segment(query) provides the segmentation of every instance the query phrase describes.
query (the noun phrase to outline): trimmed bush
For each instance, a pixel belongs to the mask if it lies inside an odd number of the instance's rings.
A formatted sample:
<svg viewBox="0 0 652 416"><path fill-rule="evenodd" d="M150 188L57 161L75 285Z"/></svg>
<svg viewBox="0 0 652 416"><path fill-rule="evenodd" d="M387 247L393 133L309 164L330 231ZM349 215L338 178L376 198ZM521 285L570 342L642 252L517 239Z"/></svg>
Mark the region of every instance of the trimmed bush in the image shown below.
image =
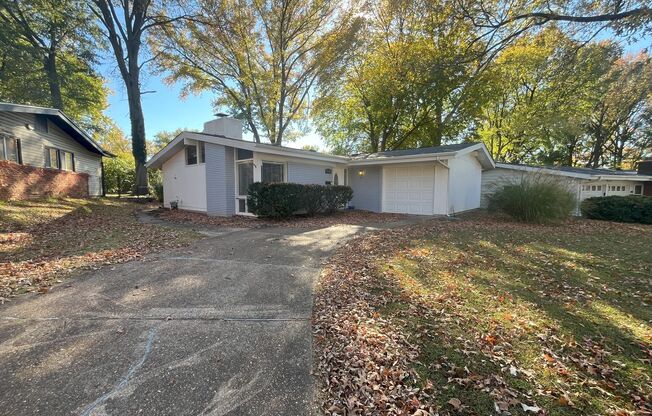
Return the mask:
<svg viewBox="0 0 652 416"><path fill-rule="evenodd" d="M564 183L541 176L530 175L522 178L520 182L506 185L494 193L490 200L489 208L503 212L521 221L541 223L559 221L568 217L576 206L576 198Z"/></svg>
<svg viewBox="0 0 652 416"><path fill-rule="evenodd" d="M313 215L320 212L331 212L343 207L351 200L353 193L352 188L344 186L306 185L290 183L272 183L268 184L257 182L249 187L247 200L249 212L262 217L282 218L291 216L298 213L304 213L308 215Z"/></svg>
<svg viewBox="0 0 652 416"><path fill-rule="evenodd" d="M652 197L631 195L629 196L616 196L596 197L588 198L582 201L581 207L582 215L591 219L648 224L652 224Z"/></svg>

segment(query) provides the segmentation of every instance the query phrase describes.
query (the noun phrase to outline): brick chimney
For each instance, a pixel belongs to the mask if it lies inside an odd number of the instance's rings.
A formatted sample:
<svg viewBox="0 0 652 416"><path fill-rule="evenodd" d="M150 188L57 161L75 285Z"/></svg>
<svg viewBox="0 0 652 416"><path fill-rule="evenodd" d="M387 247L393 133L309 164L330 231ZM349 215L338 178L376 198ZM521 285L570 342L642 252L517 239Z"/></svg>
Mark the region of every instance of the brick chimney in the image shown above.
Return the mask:
<svg viewBox="0 0 652 416"><path fill-rule="evenodd" d="M240 120L230 117L223 113L218 113L214 115L218 118L204 123L203 133L224 136L233 139L242 140L242 123Z"/></svg>

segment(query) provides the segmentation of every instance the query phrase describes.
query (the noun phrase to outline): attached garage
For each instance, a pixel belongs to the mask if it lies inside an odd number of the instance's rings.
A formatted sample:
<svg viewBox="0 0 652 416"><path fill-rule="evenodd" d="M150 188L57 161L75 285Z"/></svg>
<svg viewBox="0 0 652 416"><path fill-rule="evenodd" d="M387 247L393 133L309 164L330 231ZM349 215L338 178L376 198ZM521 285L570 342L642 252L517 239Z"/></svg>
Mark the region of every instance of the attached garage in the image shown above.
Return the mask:
<svg viewBox="0 0 652 416"><path fill-rule="evenodd" d="M378 212L403 213L418 215L445 215L480 208L480 190L482 170L494 168L493 162L483 144L467 143L440 147L393 151L355 156L349 167L349 182L354 191L353 206L359 209L367 209Z"/></svg>

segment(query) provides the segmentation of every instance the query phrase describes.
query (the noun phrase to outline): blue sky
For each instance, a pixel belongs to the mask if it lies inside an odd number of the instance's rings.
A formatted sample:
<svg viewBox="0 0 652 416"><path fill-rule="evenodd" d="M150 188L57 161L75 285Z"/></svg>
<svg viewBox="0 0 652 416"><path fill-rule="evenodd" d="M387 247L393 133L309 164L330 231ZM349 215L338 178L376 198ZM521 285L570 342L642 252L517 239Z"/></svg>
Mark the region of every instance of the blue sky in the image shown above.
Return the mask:
<svg viewBox="0 0 652 416"><path fill-rule="evenodd" d="M172 131L178 128L201 129L204 122L214 118L212 104L214 94L208 91L200 95L191 95L184 99L180 99L181 91L181 84L167 85L162 81L163 76L148 74L144 74L143 84L143 91L155 91L142 96L147 136L151 137L159 131ZM109 98L109 107L105 113L114 120L127 135L130 129L128 106L125 90L121 79L110 63L108 58L102 69L103 74L107 79L112 92ZM300 147L304 145L315 145L325 151L325 146L319 135L313 132L308 134L292 143L285 143L285 145L293 147ZM650 49L652 39L644 38L632 44L624 45L627 52L636 53L644 48Z"/></svg>

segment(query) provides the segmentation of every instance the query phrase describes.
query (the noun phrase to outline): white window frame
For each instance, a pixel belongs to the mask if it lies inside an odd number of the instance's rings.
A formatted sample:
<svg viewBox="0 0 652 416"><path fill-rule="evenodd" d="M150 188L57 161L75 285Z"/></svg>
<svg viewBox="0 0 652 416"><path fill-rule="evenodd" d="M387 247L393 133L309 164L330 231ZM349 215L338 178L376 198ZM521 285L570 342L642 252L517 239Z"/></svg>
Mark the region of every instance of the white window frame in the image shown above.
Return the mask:
<svg viewBox="0 0 652 416"><path fill-rule="evenodd" d="M44 167L48 169L53 169L70 172L76 172L76 162L75 153L70 151L50 146L44 146ZM72 169L64 169L62 160L65 160L65 154L71 154ZM52 150L55 151L57 159L56 162L56 166L52 166L51 153ZM49 158L50 166L47 166L48 160Z"/></svg>
<svg viewBox="0 0 652 416"><path fill-rule="evenodd" d="M255 216L248 211L247 199L247 195L239 195L239 172L238 165L241 164L251 163L253 171L254 183L256 177L255 173L256 169L255 163L253 157L248 159L237 159L237 148L234 152L234 167L235 189L235 211L236 215ZM240 211L240 200L244 200L245 207L245 211L243 212Z"/></svg>
<svg viewBox="0 0 652 416"><path fill-rule="evenodd" d="M2 160L10 161L15 163L22 164L22 151L21 140L17 138L10 136L4 135L0 135L0 145L2 148L3 152L1 161ZM8 150L7 141L13 140L16 147L16 160L10 159L8 157Z"/></svg>
<svg viewBox="0 0 652 416"><path fill-rule="evenodd" d="M260 182L263 182L262 178L263 170L263 165L267 164L274 165L279 165L283 167L283 175L282 182L279 183L287 183L287 163L283 162L273 161L263 160L261 161L260 172ZM254 165L254 171L256 168L255 163Z"/></svg>

